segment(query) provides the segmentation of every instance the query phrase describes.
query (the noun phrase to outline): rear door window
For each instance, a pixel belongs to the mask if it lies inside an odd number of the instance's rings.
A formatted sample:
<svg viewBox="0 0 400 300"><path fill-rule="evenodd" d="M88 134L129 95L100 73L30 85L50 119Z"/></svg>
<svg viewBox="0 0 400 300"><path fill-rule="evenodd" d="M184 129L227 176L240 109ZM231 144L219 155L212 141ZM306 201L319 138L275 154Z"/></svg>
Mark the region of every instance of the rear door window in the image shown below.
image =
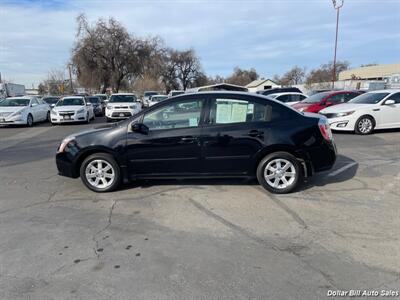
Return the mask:
<svg viewBox="0 0 400 300"><path fill-rule="evenodd" d="M212 102L209 114L209 122L212 124L229 124L238 123L261 122L271 122L273 121L287 119L290 113L287 108L281 105L265 101L257 101L249 99L236 99L220 97L212 100Z"/></svg>

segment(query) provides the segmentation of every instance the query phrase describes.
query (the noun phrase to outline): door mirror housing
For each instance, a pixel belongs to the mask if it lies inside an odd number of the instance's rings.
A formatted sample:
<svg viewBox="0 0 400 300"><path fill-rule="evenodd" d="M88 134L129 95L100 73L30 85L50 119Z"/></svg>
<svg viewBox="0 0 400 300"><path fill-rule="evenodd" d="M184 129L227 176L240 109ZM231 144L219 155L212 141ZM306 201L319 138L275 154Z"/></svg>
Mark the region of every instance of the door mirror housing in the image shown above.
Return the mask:
<svg viewBox="0 0 400 300"><path fill-rule="evenodd" d="M395 100L389 99L385 101L385 105L394 105L396 103Z"/></svg>
<svg viewBox="0 0 400 300"><path fill-rule="evenodd" d="M51 104L50 107L53 108L55 107L55 104Z"/></svg>
<svg viewBox="0 0 400 300"><path fill-rule="evenodd" d="M92 103L88 102L90 103L85 104L88 106L92 106Z"/></svg>
<svg viewBox="0 0 400 300"><path fill-rule="evenodd" d="M149 130L149 129L145 124L139 123L135 123L131 125L132 131L135 132L143 134L148 134Z"/></svg>
<svg viewBox="0 0 400 300"><path fill-rule="evenodd" d="M330 106L334 104L333 103L329 101L326 101L325 104L326 106Z"/></svg>

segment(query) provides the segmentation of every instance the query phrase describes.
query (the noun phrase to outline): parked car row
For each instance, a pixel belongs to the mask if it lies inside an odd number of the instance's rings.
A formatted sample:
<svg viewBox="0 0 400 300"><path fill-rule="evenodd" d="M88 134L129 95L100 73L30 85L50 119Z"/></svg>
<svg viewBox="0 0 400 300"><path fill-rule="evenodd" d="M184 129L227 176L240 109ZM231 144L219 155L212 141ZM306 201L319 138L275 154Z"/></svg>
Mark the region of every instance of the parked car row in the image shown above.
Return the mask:
<svg viewBox="0 0 400 300"><path fill-rule="evenodd" d="M361 91L326 91L315 94L291 106L296 109L302 112L306 112L319 113L327 117L331 126L332 130L345 131L353 131L358 134L368 134L372 133L374 129L379 129L400 128L400 90L381 90L365 93Z"/></svg>

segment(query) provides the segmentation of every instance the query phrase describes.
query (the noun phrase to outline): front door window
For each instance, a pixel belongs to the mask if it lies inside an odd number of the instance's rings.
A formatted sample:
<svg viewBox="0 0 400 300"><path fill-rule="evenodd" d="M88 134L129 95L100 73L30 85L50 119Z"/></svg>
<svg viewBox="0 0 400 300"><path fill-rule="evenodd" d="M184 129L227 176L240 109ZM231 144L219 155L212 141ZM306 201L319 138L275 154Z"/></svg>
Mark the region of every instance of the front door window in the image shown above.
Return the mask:
<svg viewBox="0 0 400 300"><path fill-rule="evenodd" d="M165 105L155 110L150 112L144 116L143 123L151 130L158 130L173 129L184 128L197 127L200 121L201 113L203 102L202 100L185 100Z"/></svg>

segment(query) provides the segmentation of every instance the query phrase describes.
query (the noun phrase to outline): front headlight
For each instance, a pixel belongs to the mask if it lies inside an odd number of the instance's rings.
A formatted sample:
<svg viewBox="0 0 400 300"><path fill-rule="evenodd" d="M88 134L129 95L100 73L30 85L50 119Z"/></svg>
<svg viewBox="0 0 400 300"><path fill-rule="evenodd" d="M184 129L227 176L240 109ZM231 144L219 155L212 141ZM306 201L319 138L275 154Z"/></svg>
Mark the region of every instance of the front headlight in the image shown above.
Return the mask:
<svg viewBox="0 0 400 300"><path fill-rule="evenodd" d="M14 113L10 116L13 117L21 117L22 116L22 112L20 111L15 113Z"/></svg>
<svg viewBox="0 0 400 300"><path fill-rule="evenodd" d="M51 115L53 115L57 116L58 112L57 114L57 111L51 110Z"/></svg>
<svg viewBox="0 0 400 300"><path fill-rule="evenodd" d="M57 151L57 153L60 153L64 152L65 149L67 145L71 142L75 140L75 137L73 136L69 137L66 137L61 143Z"/></svg>
<svg viewBox="0 0 400 300"><path fill-rule="evenodd" d="M338 113L337 112L336 117L342 117L350 115L354 113L354 111L348 111L350 112L344 112Z"/></svg>
<svg viewBox="0 0 400 300"><path fill-rule="evenodd" d="M83 108L79 110L78 109L77 114L81 114L84 113L84 109Z"/></svg>
<svg viewBox="0 0 400 300"><path fill-rule="evenodd" d="M132 109L136 109L136 105L130 105L129 108Z"/></svg>
<svg viewBox="0 0 400 300"><path fill-rule="evenodd" d="M112 106L108 105L105 107L110 110L114 109L113 108Z"/></svg>

